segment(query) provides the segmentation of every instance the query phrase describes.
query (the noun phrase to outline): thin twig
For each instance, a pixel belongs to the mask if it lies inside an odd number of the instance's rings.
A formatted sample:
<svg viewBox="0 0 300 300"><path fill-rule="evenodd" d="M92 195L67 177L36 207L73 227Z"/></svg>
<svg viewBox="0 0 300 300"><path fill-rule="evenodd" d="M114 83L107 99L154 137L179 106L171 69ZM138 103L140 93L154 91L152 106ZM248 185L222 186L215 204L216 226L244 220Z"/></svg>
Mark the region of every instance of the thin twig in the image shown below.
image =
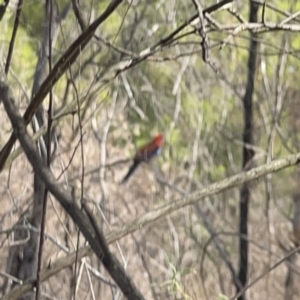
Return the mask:
<svg viewBox="0 0 300 300"><path fill-rule="evenodd" d="M19 0L17 8L16 16L13 29L12 35L9 46L6 62L5 67L5 74L8 74L9 69L11 61L14 45L15 40L17 32L19 25L20 17L22 9L23 0ZM9 2L8 0L7 3Z"/></svg>

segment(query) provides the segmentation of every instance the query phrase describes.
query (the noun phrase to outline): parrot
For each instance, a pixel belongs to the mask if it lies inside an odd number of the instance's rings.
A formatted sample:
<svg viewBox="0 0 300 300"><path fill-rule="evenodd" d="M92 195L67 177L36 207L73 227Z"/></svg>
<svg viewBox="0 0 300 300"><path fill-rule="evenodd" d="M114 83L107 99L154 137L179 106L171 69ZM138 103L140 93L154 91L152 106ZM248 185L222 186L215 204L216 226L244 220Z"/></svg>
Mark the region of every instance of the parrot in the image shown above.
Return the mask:
<svg viewBox="0 0 300 300"><path fill-rule="evenodd" d="M129 169L127 173L121 182L121 184L125 183L131 176L140 164L140 163L144 162L148 162L155 157L161 153L161 149L163 141L163 134L159 134L153 138L150 142L142 146L136 153L133 159L133 163Z"/></svg>

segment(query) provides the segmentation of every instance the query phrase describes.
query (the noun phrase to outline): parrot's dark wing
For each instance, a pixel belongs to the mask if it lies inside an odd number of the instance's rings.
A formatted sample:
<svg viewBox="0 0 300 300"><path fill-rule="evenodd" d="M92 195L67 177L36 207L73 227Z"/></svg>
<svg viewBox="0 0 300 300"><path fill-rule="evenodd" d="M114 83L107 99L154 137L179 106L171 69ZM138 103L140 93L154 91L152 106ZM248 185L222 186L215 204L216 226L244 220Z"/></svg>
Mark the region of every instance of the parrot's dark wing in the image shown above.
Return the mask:
<svg viewBox="0 0 300 300"><path fill-rule="evenodd" d="M126 175L121 182L121 184L125 183L130 177L134 172L141 162L149 162L151 159L160 154L161 150L161 148L159 144L154 140L142 147L136 154L134 158L134 161L127 173Z"/></svg>
<svg viewBox="0 0 300 300"><path fill-rule="evenodd" d="M130 177L134 172L140 163L141 162L139 162L135 160L134 162L129 169L127 173L121 182L121 184L125 183Z"/></svg>

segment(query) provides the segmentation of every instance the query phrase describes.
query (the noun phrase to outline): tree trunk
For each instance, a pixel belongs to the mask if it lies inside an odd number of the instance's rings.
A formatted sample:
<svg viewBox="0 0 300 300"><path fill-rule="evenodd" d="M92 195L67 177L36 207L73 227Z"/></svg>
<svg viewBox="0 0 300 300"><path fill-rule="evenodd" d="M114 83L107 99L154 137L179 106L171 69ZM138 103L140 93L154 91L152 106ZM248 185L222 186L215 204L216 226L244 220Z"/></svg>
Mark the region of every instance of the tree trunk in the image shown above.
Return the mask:
<svg viewBox="0 0 300 300"><path fill-rule="evenodd" d="M247 170L251 168L254 151L247 146L253 144L253 116L252 101L254 90L254 80L256 69L256 63L258 42L256 40L256 35L252 33L250 35L250 41L248 63L247 82L245 94L243 99L244 115L244 127L243 140L244 144L243 151L243 162L242 166L243 170ZM248 231L248 207L250 196L250 188L248 182L242 185L240 192L240 216L239 231L240 235L239 264L239 280L241 283L242 287L237 286L237 292L239 292L247 285L248 261L248 243L247 239ZM258 4L250 0L250 11L249 22L257 22ZM238 300L245 300L245 293L242 293Z"/></svg>
<svg viewBox="0 0 300 300"><path fill-rule="evenodd" d="M17 244L9 248L9 256L7 260L6 272L23 281L36 276L38 260L39 242L39 238L40 234L36 232L31 232L24 230L19 230L15 233L14 240L17 241L23 240L27 238L26 243ZM65 17L70 9L70 5L66 6L60 16L57 15L57 7L54 0L47 0L45 4L45 24L42 38L42 42L35 71L34 80L32 90L32 97L35 95L46 78L48 74L49 42L50 26L51 28L51 47L55 44L56 37L58 32L59 26L61 19ZM33 226L37 228L41 228L42 215L42 211L45 195L45 186L42 180L34 173L34 183L33 206L32 214L30 218L20 220L19 223L28 222ZM44 125L44 117L43 119L44 110L42 106L40 106L37 111L32 123L34 131L38 131L38 129ZM46 160L46 140L44 136L39 140L38 145L42 158ZM5 294L18 283L13 282L13 283L7 280L4 286ZM20 300L26 299L34 299L35 295L31 292L24 295ZM50 1L52 1L52 13L50 10ZM52 19L50 20L51 15L52 15Z"/></svg>

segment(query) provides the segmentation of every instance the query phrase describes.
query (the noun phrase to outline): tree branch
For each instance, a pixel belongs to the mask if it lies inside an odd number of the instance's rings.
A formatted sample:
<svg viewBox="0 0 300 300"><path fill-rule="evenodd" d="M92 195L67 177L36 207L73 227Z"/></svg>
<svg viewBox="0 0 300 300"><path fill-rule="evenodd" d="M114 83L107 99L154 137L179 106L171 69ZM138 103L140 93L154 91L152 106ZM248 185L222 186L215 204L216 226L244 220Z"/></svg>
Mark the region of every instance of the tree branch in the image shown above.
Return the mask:
<svg viewBox="0 0 300 300"><path fill-rule="evenodd" d="M34 143L27 132L25 123L14 103L15 101L11 91L5 81L0 79L0 101L2 101L13 127L13 134L20 142L28 159L32 166L36 175L43 181L46 187L54 196L59 202L65 210L71 217L89 243L94 252L103 263L107 270L118 285L125 296L129 299L134 299L139 300L144 299L142 295L128 276L120 263L115 264L116 260L115 259L113 265L107 265L107 261L103 260L104 256L107 260L107 246L104 250L102 241L102 245L99 239L99 232L95 230L95 225L86 216L72 199L71 194L66 192L57 182L55 178L43 159L39 155ZM10 297L6 299L18 299ZM40 280L42 280L42 276L40 273Z"/></svg>
<svg viewBox="0 0 300 300"><path fill-rule="evenodd" d="M20 18L23 2L23 0L19 0L17 8L17 11L14 24L11 40L9 46L5 67L5 73L8 74L9 69L11 61L14 45L17 32L19 25ZM8 0L7 3L9 2Z"/></svg>
<svg viewBox="0 0 300 300"><path fill-rule="evenodd" d="M195 203L206 197L220 193L230 188L236 187L246 182L255 180L269 173L277 172L285 168L298 164L300 161L300 152L281 159L275 160L268 164L261 165L246 172L245 171L218 182L214 183L203 189L190 194L176 201L172 201L147 213L124 226L118 230L114 231L107 236L107 242L111 243L149 224L155 223L155 221L175 211L184 207ZM45 183L50 192L52 193L79 227L82 232L89 242L92 248L102 252L94 238L94 230L91 228L90 223L86 216L82 213L77 204L73 202L72 197L62 189L53 176L49 169L41 159L36 151L33 143L28 134L23 120L18 113L14 103L13 97L5 81L5 76L1 73L0 82L0 102L3 101L5 108L14 127L14 133L19 140L29 161L32 165L35 171ZM64 266L68 266L75 262L75 253L74 253L69 256L48 267L46 270L41 272L41 281L43 281L60 271ZM33 285L32 280L28 283L16 288L6 295L1 299L17 299L17 296L31 289ZM92 253L88 246L78 251L78 259Z"/></svg>
<svg viewBox="0 0 300 300"><path fill-rule="evenodd" d="M101 16L98 17L73 43L55 65L50 73L46 79L41 86L37 93L33 96L32 100L26 110L24 116L24 120L26 125L29 123L34 114L36 110L42 102L50 90L64 73L75 61L79 55L83 50L86 46L92 37L97 28L112 14L122 1L123 0L113 0L108 6ZM12 135L9 140L1 151L0 154L0 171L2 171L3 167L8 156L16 140L16 136Z"/></svg>

